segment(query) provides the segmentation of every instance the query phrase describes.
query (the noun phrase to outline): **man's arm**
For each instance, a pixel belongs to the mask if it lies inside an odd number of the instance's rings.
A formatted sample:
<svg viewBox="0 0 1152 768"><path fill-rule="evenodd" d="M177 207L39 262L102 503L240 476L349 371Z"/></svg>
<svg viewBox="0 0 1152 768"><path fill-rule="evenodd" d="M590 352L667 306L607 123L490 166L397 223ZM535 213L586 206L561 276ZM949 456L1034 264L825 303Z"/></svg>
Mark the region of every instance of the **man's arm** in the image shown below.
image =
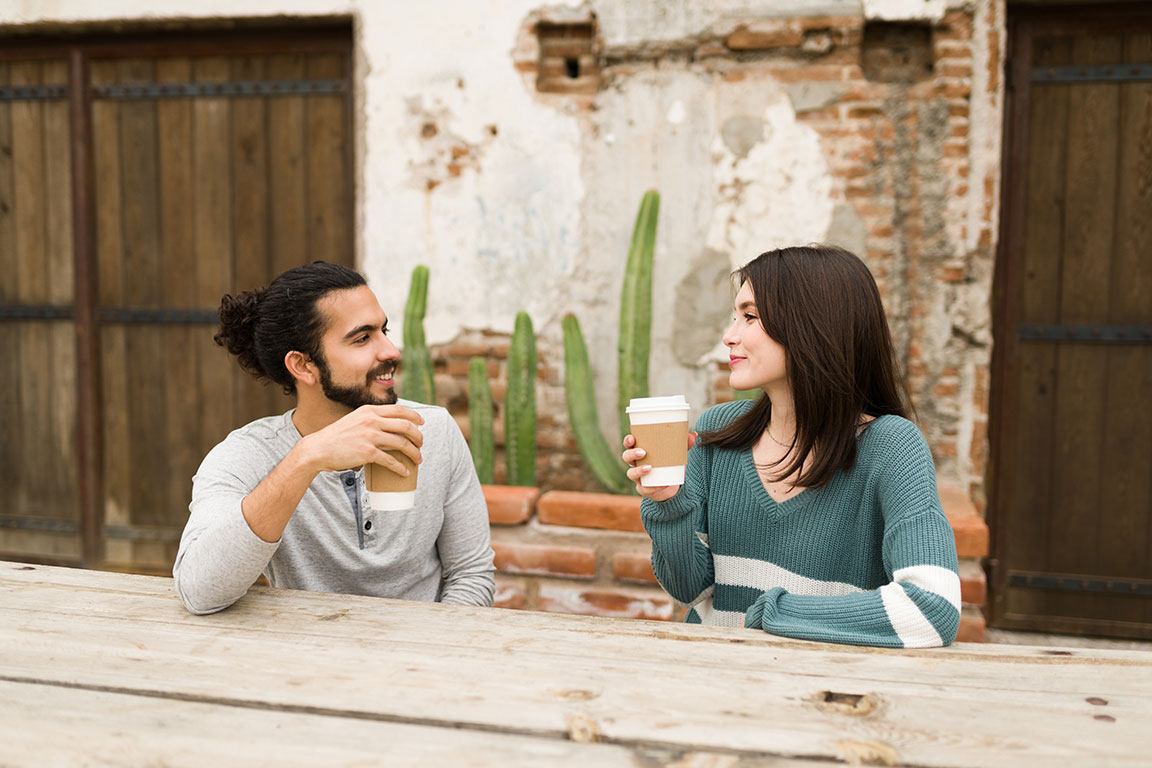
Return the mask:
<svg viewBox="0 0 1152 768"><path fill-rule="evenodd" d="M418 464L423 437L417 426L424 421L418 413L401 405L366 406L299 440L265 477L259 477L266 465L242 439L229 439L210 452L194 479L191 511L173 571L179 596L189 611L199 614L221 611L243 596L274 555L283 531L314 478L322 471L340 471L374 461L407 472L386 450L402 450Z"/></svg>
<svg viewBox="0 0 1152 768"><path fill-rule="evenodd" d="M493 558L486 502L465 440L454 420L448 417L446 423L444 446L450 457L451 480L445 497L444 522L436 542L445 581L440 602L491 607L494 595Z"/></svg>
<svg viewBox="0 0 1152 768"><path fill-rule="evenodd" d="M380 463L403 475L409 474L401 463L386 454L386 450L402 450L417 464L421 460L419 452L423 437L416 425L423 424L423 418L413 410L397 405L383 406L364 406L320 430L303 437L277 466L242 502L243 515L253 533L266 542L277 542L296 508L311 483L321 471L340 471L373 463Z"/></svg>

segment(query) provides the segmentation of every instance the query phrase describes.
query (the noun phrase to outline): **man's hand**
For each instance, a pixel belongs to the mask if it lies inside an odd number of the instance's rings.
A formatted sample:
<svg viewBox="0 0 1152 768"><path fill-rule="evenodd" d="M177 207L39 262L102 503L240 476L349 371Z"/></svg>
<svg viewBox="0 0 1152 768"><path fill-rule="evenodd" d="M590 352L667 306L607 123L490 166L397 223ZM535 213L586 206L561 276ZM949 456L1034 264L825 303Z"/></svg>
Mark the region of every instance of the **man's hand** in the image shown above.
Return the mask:
<svg viewBox="0 0 1152 768"><path fill-rule="evenodd" d="M420 449L423 437L418 427L425 422L416 411L401 405L364 405L326 427L301 439L299 446L307 463L317 471L341 471L372 463L381 465L405 477L409 472L400 462L384 451L400 451L418 465L421 461Z"/></svg>
<svg viewBox="0 0 1152 768"><path fill-rule="evenodd" d="M643 449L635 447L636 443L633 435L627 434L623 442L625 450L622 454L623 461L631 467L627 472L627 477L635 483L637 492L643 497L655 501L665 501L675 496L679 491L681 486L643 486L640 479L651 471L652 466L639 463L645 457L646 453ZM694 446L697 436L697 432L690 432L688 438L688 449Z"/></svg>
<svg viewBox="0 0 1152 768"><path fill-rule="evenodd" d="M242 512L252 531L265 542L277 541L308 487L319 472L348 470L369 463L378 463L405 477L410 472L396 459L384 452L391 450L401 451L415 463L421 463L420 447L423 437L418 427L425 422L416 411L400 405L365 405L324 428L304 436L272 471L241 503Z"/></svg>

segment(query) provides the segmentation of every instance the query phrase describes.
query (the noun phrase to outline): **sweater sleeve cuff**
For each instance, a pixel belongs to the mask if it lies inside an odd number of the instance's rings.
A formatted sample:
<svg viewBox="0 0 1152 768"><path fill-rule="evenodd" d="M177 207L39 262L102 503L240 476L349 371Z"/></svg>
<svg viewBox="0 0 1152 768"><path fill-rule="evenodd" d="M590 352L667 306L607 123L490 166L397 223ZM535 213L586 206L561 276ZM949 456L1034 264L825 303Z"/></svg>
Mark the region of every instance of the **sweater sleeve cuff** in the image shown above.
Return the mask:
<svg viewBox="0 0 1152 768"><path fill-rule="evenodd" d="M642 520L660 523L675 521L690 513L694 506L688 498L688 494L682 486L680 491L670 499L660 502L643 499L641 505Z"/></svg>
<svg viewBox="0 0 1152 768"><path fill-rule="evenodd" d="M745 627L762 629L771 625L778 612L777 600L786 593L783 587L775 587L759 596L746 611L745 618Z"/></svg>

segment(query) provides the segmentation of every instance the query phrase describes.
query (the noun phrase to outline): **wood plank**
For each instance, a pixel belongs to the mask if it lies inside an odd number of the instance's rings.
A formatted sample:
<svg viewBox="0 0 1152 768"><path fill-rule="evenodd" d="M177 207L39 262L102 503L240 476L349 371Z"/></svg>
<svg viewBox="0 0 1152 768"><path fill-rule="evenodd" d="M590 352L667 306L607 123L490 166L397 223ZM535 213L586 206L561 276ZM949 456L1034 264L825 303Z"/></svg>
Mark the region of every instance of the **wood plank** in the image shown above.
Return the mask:
<svg viewBox="0 0 1152 768"><path fill-rule="evenodd" d="M228 291L234 293L266 285L272 280L272 259L269 247L271 214L269 184L269 138L268 109L275 96L233 99L232 134L234 220L234 258ZM237 426L263 416L271 415L277 402L277 388L263 386L233 363L230 369ZM267 57L234 57L231 62L233 80L257 80L266 77Z"/></svg>
<svg viewBox="0 0 1152 768"><path fill-rule="evenodd" d="M92 104L92 123L93 179L95 211L95 244L98 273L99 304L103 306L120 307L125 305L123 253L123 229L120 136L120 102L96 99ZM104 514L106 523L112 525L130 525L131 487L131 464L125 459L130 443L129 425L128 364L125 329L124 325L103 325L100 331L101 381L104 451L103 470ZM90 65L90 77L94 84L115 83L119 78L116 60L93 60ZM132 542L105 538L105 559L109 562L129 562L132 555Z"/></svg>
<svg viewBox="0 0 1152 768"><path fill-rule="evenodd" d="M120 106L120 135L123 289L124 306L156 308L162 306L163 282L159 203L161 196L158 160L157 105L154 100L126 100ZM127 449L114 460L129 462L131 487L129 515L134 524L155 524L164 520L167 439L163 382L169 375L159 366L163 360L163 341L156 329L140 324L130 324L125 331L125 349L128 367L128 412ZM118 65L119 82L142 83L153 82L156 76L155 63L150 59L124 59Z"/></svg>
<svg viewBox="0 0 1152 768"><path fill-rule="evenodd" d="M273 277L292 267L309 261L304 97L284 96L268 101L270 205L271 213L270 242ZM279 55L269 57L267 64L268 76L273 79L299 79L305 75L304 57L300 55ZM255 286L242 286L247 290Z"/></svg>
<svg viewBox="0 0 1152 768"><path fill-rule="evenodd" d="M1111 215L1100 215L1114 210L1119 85L1111 83L1075 84L1069 95L1063 255L1059 322L1066 324L1094 324L1107 322L1106 308L1110 290L1111 256L1114 223ZM1075 574L1108 573L1100 557L1099 540L1100 501L1100 464L1104 456L1103 446L1107 438L1101 428L1110 405L1105 399L1107 350L1103 345L1060 344L1057 351L1058 390L1056 394L1052 509L1048 572ZM1074 37L1072 64L1113 64L1123 41L1118 37ZM1081 616L1086 603L1077 596L1053 592L1046 600L1047 609L1055 616Z"/></svg>
<svg viewBox="0 0 1152 768"><path fill-rule="evenodd" d="M200 309L196 280L197 264L195 221L191 213L195 207L196 169L193 156L194 132L192 99L165 99L157 102L161 204L160 212L163 261L163 303L167 308ZM163 340L163 376L153 384L163 388L167 444L165 450L168 460L163 481L165 497L163 523L180 527L186 519L191 492L191 478L203 457L199 437L204 398L212 396L188 384L199 380L199 360L192 350L194 335L212 332L203 325L155 328ZM192 62L189 58L166 57L156 61L156 76L158 82L189 82L192 78ZM146 554L137 543L136 563L156 563L161 554L154 551Z"/></svg>
<svg viewBox="0 0 1152 768"><path fill-rule="evenodd" d="M192 617L179 606L166 579L0 563L0 644L10 650L0 657L0 677L202 700L234 699L279 708L331 709L360 716L469 729L496 728L539 736L563 737L573 716L588 720L610 743L698 749L718 744L729 750L823 760L851 759L851 745L872 744L889 762L922 765L1138 765L1146 759L1146 726L1152 716L1152 653L961 644L928 652L862 648L787 640L756 631L464 607L258 588L227 612L207 617ZM826 703L828 691L867 697L874 709L864 717ZM716 697L723 690L723 706L700 706Z"/></svg>
<svg viewBox="0 0 1152 768"><path fill-rule="evenodd" d="M346 198L350 170L346 166L346 142L350 140L345 134L345 95L306 95L308 230L310 258L349 265L353 264L350 219L351 201ZM343 57L337 54L312 54L307 60L307 77L317 79L341 78Z"/></svg>
<svg viewBox="0 0 1152 768"><path fill-rule="evenodd" d="M37 101L16 101L11 106L12 143L14 248L17 262L16 301L25 304L44 304L50 301L46 207L44 127L44 103ZM20 432L14 436L20 449L15 470L19 476L14 512L20 515L51 517L58 513L39 492L55 483L51 412L53 408L50 360L53 334L47 323L33 321L15 323L21 338L18 355L19 384L15 392L24 417L20 421ZM40 85L43 81L41 64L36 61L10 64L11 85Z"/></svg>
<svg viewBox="0 0 1152 768"><path fill-rule="evenodd" d="M552 766L631 768L638 765L733 766L735 757L721 752L688 752L569 741L509 733L474 731L301 712L272 711L214 704L0 681L0 720L4 725L6 759L17 765L159 765L195 768L208 764L273 764L279 766L375 765L385 759L389 766L463 765L488 764L506 768ZM834 762L782 759L771 761L780 768L814 768ZM68 723L68 739L55 738L60 722Z"/></svg>
<svg viewBox="0 0 1152 768"><path fill-rule="evenodd" d="M1014 408L1004 417L1016 420L1013 475L1006 479L1011 488L1011 507L1005 511L1001 530L1004 540L1006 568L1039 571L1046 569L1052 499L1053 466L1050 447L1055 439L1053 419L1056 391L1054 344L1019 343ZM1063 242L1064 181L1066 156L1066 133L1069 85L1046 86L1029 89L1030 104L1027 167L1020 182L1026 186L1021 259L1022 285L1017 321L1024 323L1053 323L1059 313L1059 273ZM1035 65L1066 63L1070 44L1064 38L1042 38L1034 41ZM1044 596L1033 591L1009 590L1007 612L1029 614L1041 612Z"/></svg>
<svg viewBox="0 0 1152 768"><path fill-rule="evenodd" d="M1102 428L1107 438L1100 456L1100 559L1108 564L1107 573L1129 578L1152 578L1152 346L1117 346L1107 351L1105 400L1108 404ZM1148 222L1152 204L1152 83L1135 81L1119 86L1118 148L1116 170L1118 176L1108 315L1109 324L1152 326L1152 225ZM1123 60L1128 63L1152 62L1152 32L1126 34ZM1152 600L1129 598L1114 606L1113 618L1148 623L1152 631Z"/></svg>
<svg viewBox="0 0 1152 768"><path fill-rule="evenodd" d="M231 138L231 106L229 98L196 99L193 106L194 132L193 157L197 171L195 191L195 249L197 264L197 303L203 307L217 307L222 294L231 290L234 239L231 203L233 170L230 156ZM199 391L203 406L198 444L201 456L236 427L232 389L232 362L223 350L214 346L199 356ZM227 81L230 77L229 59L222 57L205 57L194 60L194 79L199 82ZM183 518L169 522L183 523Z"/></svg>
<svg viewBox="0 0 1152 768"><path fill-rule="evenodd" d="M76 336L75 323L69 320L47 324L50 345L42 365L47 364L51 385L46 395L49 401L50 433L43 438L51 444L53 482L40 490L46 503L56 510L56 516L79 521L78 470L76 443L77 416L76 411L77 393ZM45 226L49 303L57 305L71 305L74 301L74 257L70 131L68 101L44 101L43 109L45 179L44 184ZM43 61L42 79L47 83L64 83L68 81L67 63L62 60Z"/></svg>
<svg viewBox="0 0 1152 768"><path fill-rule="evenodd" d="M22 412L18 395L19 390L22 329L18 323L0 321L0 349L7 351L0 360L0 388L11 394L0 402L0 421L5 427L8 437L0 442L0 464L10 470L0 472L0 502L13 509L23 509L20 494L24 492L19 470L22 466L20 440L13 438L23 435ZM0 303L15 303L19 297L18 264L15 240L15 214L12 119L12 102L2 102L0 106ZM0 61L0 87L9 85L10 64ZM0 528L0 549L13 551L13 546L9 543L10 531Z"/></svg>

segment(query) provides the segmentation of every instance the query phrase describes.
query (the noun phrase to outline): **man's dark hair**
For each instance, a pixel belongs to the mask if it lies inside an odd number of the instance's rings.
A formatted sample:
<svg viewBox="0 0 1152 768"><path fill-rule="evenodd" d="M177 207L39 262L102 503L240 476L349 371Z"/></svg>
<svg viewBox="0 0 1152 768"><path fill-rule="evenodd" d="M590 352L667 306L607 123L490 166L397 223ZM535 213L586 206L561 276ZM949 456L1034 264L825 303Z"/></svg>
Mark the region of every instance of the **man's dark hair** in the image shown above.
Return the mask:
<svg viewBox="0 0 1152 768"><path fill-rule="evenodd" d="M295 381L284 365L284 358L290 351L297 351L322 363L321 338L325 330L323 316L318 307L319 300L331 292L351 289L366 285L365 278L353 269L340 265L318 261L285 271L267 287L223 296L218 311L220 326L213 340L236 357L241 367L258 378L269 380L281 386L286 395L296 391Z"/></svg>

